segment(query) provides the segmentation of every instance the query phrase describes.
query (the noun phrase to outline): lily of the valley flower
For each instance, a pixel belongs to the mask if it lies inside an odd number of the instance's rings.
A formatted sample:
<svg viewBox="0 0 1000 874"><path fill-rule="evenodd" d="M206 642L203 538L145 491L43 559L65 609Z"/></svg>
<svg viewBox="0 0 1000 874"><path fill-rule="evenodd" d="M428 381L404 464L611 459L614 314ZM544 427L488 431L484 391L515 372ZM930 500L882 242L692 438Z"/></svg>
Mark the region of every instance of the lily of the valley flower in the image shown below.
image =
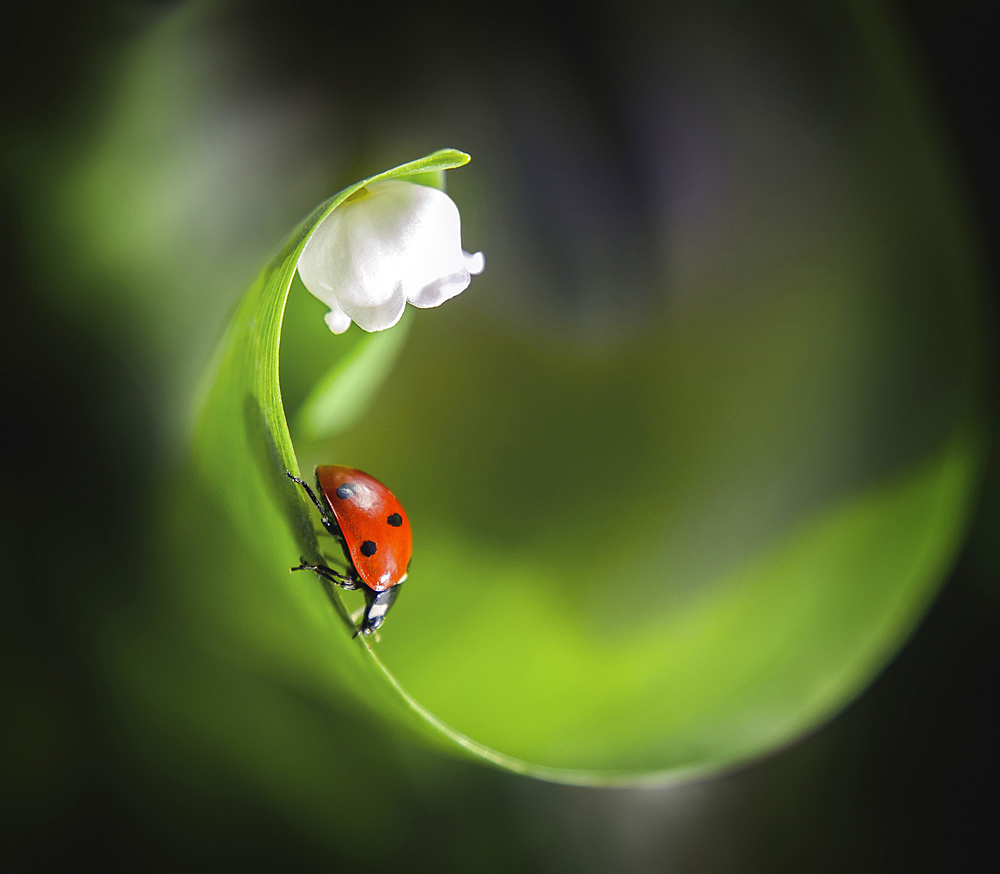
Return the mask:
<svg viewBox="0 0 1000 874"><path fill-rule="evenodd" d="M420 308L435 307L467 288L473 276L482 272L485 265L483 253L469 254L461 249L460 216L455 203L441 190L410 182L392 179L374 182L352 195L316 227L302 252L297 267L305 288L331 308L324 319L333 333L344 333L353 321L368 332L388 329L401 318L407 301Z"/></svg>

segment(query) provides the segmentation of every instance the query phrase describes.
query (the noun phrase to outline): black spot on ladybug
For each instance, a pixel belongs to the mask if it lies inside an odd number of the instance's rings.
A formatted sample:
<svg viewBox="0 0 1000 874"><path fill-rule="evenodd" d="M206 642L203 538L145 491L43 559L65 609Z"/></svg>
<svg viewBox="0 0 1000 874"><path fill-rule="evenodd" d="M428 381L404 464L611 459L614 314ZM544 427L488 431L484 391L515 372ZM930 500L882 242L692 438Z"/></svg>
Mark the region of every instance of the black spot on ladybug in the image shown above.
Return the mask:
<svg viewBox="0 0 1000 874"><path fill-rule="evenodd" d="M369 557L375 554L377 550L377 546L375 542L367 540L361 544L360 551L364 556Z"/></svg>
<svg viewBox="0 0 1000 874"><path fill-rule="evenodd" d="M387 517L388 524L393 527L400 527L402 524L402 516L398 513L394 513Z"/></svg>
<svg viewBox="0 0 1000 874"><path fill-rule="evenodd" d="M357 486L352 483L344 483L337 487L336 492L337 497L343 500L345 500L353 496L357 491Z"/></svg>

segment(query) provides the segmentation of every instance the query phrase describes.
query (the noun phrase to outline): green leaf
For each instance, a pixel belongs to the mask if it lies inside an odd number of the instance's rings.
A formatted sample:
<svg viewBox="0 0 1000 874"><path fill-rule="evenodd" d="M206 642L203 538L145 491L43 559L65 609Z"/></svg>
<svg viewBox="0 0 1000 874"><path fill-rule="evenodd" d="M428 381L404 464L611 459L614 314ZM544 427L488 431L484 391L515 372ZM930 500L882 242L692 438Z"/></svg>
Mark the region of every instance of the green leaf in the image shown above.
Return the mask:
<svg viewBox="0 0 1000 874"><path fill-rule="evenodd" d="M843 348L864 349L856 333L870 304L849 275L838 298L791 275L767 280L785 293L749 337L739 324L714 324L702 334L665 325L605 356L583 348L525 342L449 303L429 324L419 315L404 349L404 329L359 338L323 336L329 352L313 372L327 373L294 411L299 453L310 460L363 466L388 483L407 506L415 531L415 559L409 580L375 647L357 638L341 593L306 574L287 575L290 564L322 556L312 509L284 472L300 472L279 389L279 340L297 258L313 226L354 191L380 177L438 173L469 160L460 152L441 152L348 187L314 212L270 262L235 313L213 369L195 444L201 469L256 556L255 568L219 581L217 612L254 660L305 688L332 713L348 710L441 747L544 779L597 784L704 773L771 750L828 717L867 684L914 627L960 543L983 452L972 396L960 388L944 397L928 437L874 476L835 459L832 484L817 488L771 481L793 461L810 473L827 469L827 422L845 430L869 407L867 398L842 390ZM889 320L884 349L905 348L906 327ZM794 457L802 445L818 447L819 456Z"/></svg>
<svg viewBox="0 0 1000 874"><path fill-rule="evenodd" d="M393 329L366 335L365 339L334 363L327 374L315 386L296 415L297 431L307 440L334 436L347 430L358 421L363 414L369 401L388 376L404 346L412 324L413 312L410 307Z"/></svg>
<svg viewBox="0 0 1000 874"><path fill-rule="evenodd" d="M196 462L256 554L276 571L301 557L322 561L319 543L300 490L286 476L284 471L300 472L286 422L279 384L279 347L286 300L300 254L312 230L337 206L365 185L386 178L419 178L422 182L443 181L442 171L465 165L470 156L456 150L443 150L352 184L314 210L266 266L237 309L210 370L211 374L195 439ZM270 603L266 620L244 604L253 619L243 627L250 635L262 634L261 651L302 647L302 637L298 631L289 638L274 633L274 617L291 607L306 628L314 632L313 651L324 663L334 660L338 674L327 690L356 696L356 702L427 734L437 721L406 697L363 640L351 638L355 627L338 592L327 583L313 585L278 576L274 577L275 592L287 596L281 607ZM375 362L397 347L399 340L377 340L370 334L333 367L333 376L322 382L307 409L305 421L310 429L329 430L335 421L328 398L348 400L357 410L364 394L378 387L355 362ZM271 653L278 661L287 656L287 651Z"/></svg>

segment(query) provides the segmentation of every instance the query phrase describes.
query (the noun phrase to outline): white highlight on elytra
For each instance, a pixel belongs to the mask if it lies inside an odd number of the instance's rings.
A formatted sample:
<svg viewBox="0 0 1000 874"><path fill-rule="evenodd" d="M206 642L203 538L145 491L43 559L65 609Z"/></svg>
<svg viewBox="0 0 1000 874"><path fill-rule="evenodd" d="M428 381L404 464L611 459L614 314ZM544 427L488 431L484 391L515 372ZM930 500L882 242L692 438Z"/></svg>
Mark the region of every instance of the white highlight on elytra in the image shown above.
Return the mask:
<svg viewBox="0 0 1000 874"><path fill-rule="evenodd" d="M301 280L309 291L331 308L324 319L332 332L343 333L353 321L366 331L384 330L399 322L407 302L421 308L435 307L463 291L485 267L484 253L467 254L461 247L460 216L456 204L441 190L394 178L372 183L345 200L316 227L299 257L298 269Z"/></svg>

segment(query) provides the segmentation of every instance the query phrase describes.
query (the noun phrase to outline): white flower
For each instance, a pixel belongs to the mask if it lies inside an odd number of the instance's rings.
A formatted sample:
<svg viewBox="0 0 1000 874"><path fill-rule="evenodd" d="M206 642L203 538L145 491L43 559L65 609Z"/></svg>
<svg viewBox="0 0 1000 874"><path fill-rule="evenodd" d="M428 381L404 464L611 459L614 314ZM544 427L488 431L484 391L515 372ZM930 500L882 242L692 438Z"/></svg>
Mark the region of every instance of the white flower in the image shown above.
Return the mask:
<svg viewBox="0 0 1000 874"><path fill-rule="evenodd" d="M392 179L375 182L355 193L320 222L305 245L297 266L302 282L311 293L331 308L324 321L335 334L346 331L352 320L368 332L388 329L400 319L407 301L420 308L435 307L467 288L472 276L482 272L485 265L483 253L469 254L461 249L460 216L455 203L441 190L410 182Z"/></svg>

